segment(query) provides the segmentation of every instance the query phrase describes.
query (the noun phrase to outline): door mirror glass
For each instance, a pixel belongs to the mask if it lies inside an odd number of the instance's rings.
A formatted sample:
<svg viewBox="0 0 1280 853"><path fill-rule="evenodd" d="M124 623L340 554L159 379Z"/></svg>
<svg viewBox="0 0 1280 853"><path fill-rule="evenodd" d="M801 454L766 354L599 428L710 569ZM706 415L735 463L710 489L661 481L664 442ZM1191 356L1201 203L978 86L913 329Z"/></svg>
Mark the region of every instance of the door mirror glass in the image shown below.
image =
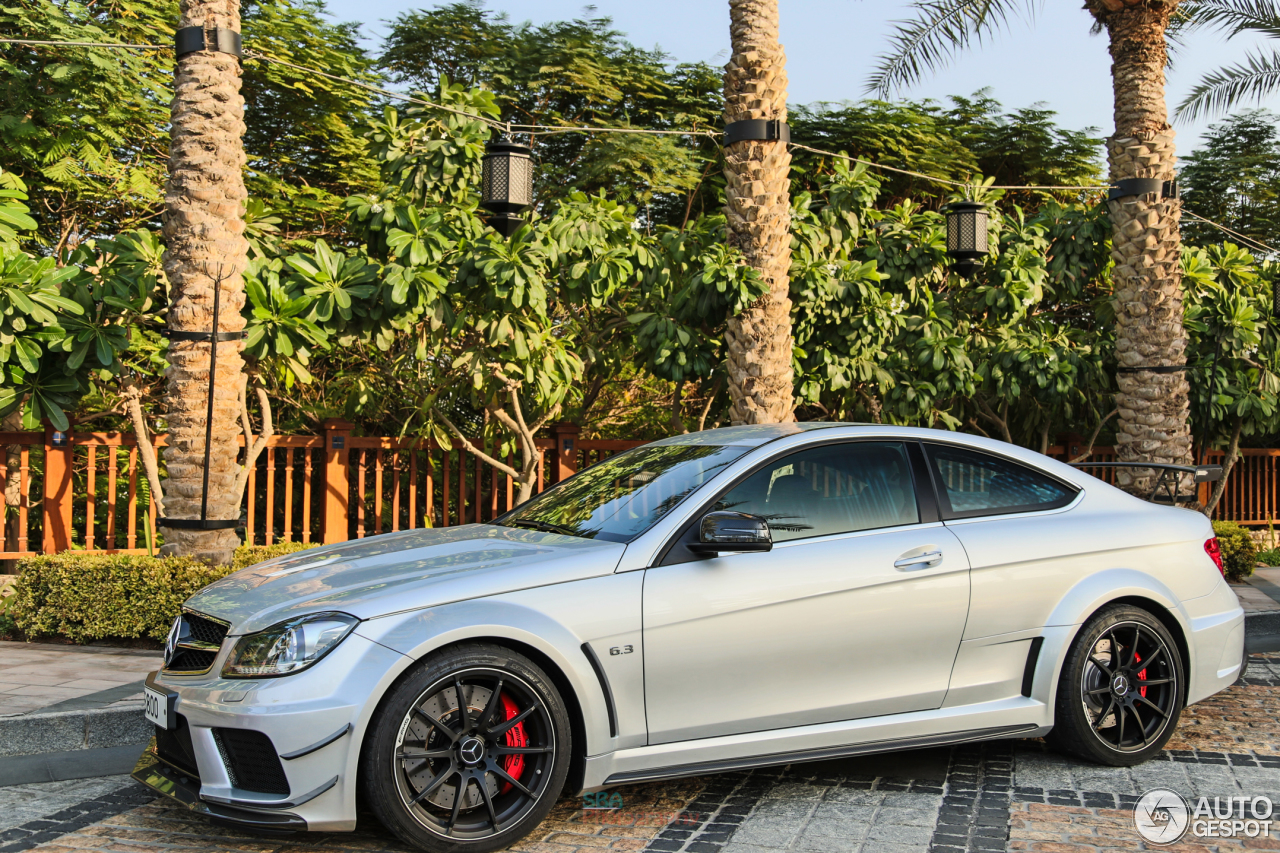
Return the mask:
<svg viewBox="0 0 1280 853"><path fill-rule="evenodd" d="M714 511L704 516L700 523L699 541L688 546L692 550L698 553L741 552L766 552L772 549L772 537L768 522L759 516L731 511Z"/></svg>

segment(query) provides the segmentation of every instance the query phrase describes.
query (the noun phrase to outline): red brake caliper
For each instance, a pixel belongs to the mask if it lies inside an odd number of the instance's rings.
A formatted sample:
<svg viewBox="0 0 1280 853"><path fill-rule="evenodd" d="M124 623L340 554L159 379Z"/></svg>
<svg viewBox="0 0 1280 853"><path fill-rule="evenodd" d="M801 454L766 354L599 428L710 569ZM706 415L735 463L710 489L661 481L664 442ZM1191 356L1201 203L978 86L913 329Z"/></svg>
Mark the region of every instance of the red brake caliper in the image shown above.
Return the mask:
<svg viewBox="0 0 1280 853"><path fill-rule="evenodd" d="M1147 671L1145 668L1137 673L1137 678L1141 681L1145 681L1147 678ZM1144 699L1147 694L1147 686L1140 687L1140 694ZM1135 651L1134 656L1135 662L1141 662L1141 657Z"/></svg>
<svg viewBox="0 0 1280 853"><path fill-rule="evenodd" d="M518 754L505 756L501 760L502 767L512 778L519 779L524 768L525 756ZM505 736L505 745L511 747L526 747L528 743L523 721L509 730ZM500 695L505 715L504 720L509 720L516 716L519 712L518 706L505 692ZM511 783L504 782L500 792L506 794L512 787Z"/></svg>

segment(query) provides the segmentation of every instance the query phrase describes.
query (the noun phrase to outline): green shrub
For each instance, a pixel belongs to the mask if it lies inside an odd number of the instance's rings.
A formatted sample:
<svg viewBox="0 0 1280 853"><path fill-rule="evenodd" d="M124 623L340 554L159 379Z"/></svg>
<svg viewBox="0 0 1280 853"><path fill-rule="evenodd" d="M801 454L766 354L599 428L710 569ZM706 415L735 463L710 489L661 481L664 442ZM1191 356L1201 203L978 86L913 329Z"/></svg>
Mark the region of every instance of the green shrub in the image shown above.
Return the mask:
<svg viewBox="0 0 1280 853"><path fill-rule="evenodd" d="M1267 550L1258 552L1257 557L1257 562L1270 567L1280 566L1280 548L1272 548Z"/></svg>
<svg viewBox="0 0 1280 853"><path fill-rule="evenodd" d="M316 547L319 543L304 544L297 542L284 542L266 546L258 546L244 545L236 549L233 560L233 569L241 569L281 556Z"/></svg>
<svg viewBox="0 0 1280 853"><path fill-rule="evenodd" d="M11 636L17 633L17 626L14 616L14 603L16 599L16 593L11 585L0 586L0 637Z"/></svg>
<svg viewBox="0 0 1280 853"><path fill-rule="evenodd" d="M1226 577L1230 580L1239 582L1252 575L1258 556L1256 547L1248 531L1236 523L1231 522L1215 521L1212 525L1220 546Z"/></svg>
<svg viewBox="0 0 1280 853"><path fill-rule="evenodd" d="M265 547L243 546L236 551L232 566L213 567L195 559L175 557L156 558L143 555L107 555L70 551L57 555L23 559L19 564L20 575L8 611L18 628L28 636L62 635L77 642L111 638L141 638L164 639L183 602L198 590L233 571L279 556L312 547L293 542Z"/></svg>

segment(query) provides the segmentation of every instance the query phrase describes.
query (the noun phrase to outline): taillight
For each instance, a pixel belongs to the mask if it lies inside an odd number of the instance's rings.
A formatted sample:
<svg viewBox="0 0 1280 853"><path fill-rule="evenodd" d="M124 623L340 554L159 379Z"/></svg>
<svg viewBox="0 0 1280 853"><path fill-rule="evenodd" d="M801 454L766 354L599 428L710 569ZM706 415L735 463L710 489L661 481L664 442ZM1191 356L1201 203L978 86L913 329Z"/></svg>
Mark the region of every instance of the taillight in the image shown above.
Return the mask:
<svg viewBox="0 0 1280 853"><path fill-rule="evenodd" d="M1225 576L1225 570L1222 558L1220 546L1216 537L1207 539L1204 543L1204 547L1205 551L1215 564L1221 573Z"/></svg>

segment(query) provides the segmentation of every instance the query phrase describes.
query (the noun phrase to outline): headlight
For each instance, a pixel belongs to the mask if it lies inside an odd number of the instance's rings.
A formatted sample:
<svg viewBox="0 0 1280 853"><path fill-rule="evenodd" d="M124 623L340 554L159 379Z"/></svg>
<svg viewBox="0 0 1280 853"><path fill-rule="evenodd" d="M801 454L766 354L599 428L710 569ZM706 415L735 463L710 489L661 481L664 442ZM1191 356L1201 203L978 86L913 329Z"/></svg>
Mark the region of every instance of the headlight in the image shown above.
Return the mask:
<svg viewBox="0 0 1280 853"><path fill-rule="evenodd" d="M241 637L232 650L222 671L223 677L242 678L280 676L300 671L314 664L341 642L360 620L341 612L323 612L296 618L279 623L263 631Z"/></svg>

